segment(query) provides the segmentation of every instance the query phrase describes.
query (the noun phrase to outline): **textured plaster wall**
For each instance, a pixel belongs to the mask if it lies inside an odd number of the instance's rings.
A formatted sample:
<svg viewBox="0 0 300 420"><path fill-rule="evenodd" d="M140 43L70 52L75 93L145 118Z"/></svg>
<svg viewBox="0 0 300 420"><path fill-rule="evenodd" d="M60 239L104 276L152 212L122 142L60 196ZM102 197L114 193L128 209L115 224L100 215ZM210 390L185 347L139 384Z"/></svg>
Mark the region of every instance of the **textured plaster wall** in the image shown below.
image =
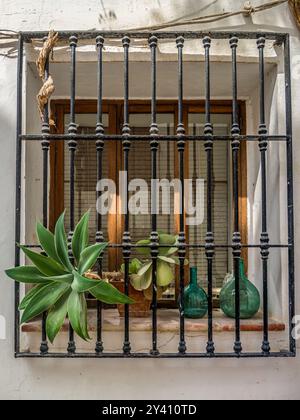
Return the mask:
<svg viewBox="0 0 300 420"><path fill-rule="evenodd" d="M171 399L190 398L247 398L284 399L300 397L300 358L293 360L240 360L198 361L164 360L159 361L125 360L86 361L82 360L14 360L13 352L13 284L5 279L3 270L14 263L14 205L15 183L15 128L16 90L16 61L0 57L0 189L1 195L0 218L0 278L1 282L0 305L0 314L5 316L7 321L7 341L0 341L0 398L18 399L39 398L64 398L69 399L92 398L167 398ZM64 0L41 1L25 0L8 1L2 0L0 4L0 29L24 30L71 29L119 29L146 25L197 13L212 13L239 8L245 1L209 1L188 0L128 1ZM293 67L293 97L295 141L295 194L296 216L296 243L300 243L300 223L299 201L300 193L300 147L298 143L300 132L300 121L297 111L300 104L300 76L297 65L300 48L299 34L286 5L256 16L251 19L241 17L221 22L209 28L256 30L262 29L269 30L288 31L292 34ZM296 280L300 269L299 246L296 256ZM299 288L297 288L297 302L299 302Z"/></svg>

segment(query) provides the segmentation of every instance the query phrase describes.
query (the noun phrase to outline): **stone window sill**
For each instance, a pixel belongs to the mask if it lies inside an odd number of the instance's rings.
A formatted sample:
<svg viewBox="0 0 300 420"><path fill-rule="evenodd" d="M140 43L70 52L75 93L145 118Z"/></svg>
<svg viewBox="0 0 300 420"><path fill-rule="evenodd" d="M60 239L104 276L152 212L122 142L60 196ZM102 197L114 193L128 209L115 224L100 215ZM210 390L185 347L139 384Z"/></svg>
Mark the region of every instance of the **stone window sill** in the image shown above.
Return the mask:
<svg viewBox="0 0 300 420"><path fill-rule="evenodd" d="M177 333L179 330L179 319L177 310L160 310L158 314L158 332L163 333ZM124 331L124 319L120 317L117 309L105 310L103 316L103 332L120 332ZM235 332L235 320L226 318L220 310L214 310L214 333ZM152 331L152 322L151 317L147 318L130 318L130 328L131 332L147 332ZM254 319L241 321L241 332L259 332L263 331L263 325L262 314L258 314ZM208 331L207 318L197 320L193 320L187 319L185 328L187 333L204 333ZM22 331L28 333L41 332L41 321L37 320L22 326ZM286 328L284 323L271 319L269 321L269 332L283 332ZM96 332L96 312L91 310L89 313L89 331ZM68 326L66 321L61 332L68 332Z"/></svg>

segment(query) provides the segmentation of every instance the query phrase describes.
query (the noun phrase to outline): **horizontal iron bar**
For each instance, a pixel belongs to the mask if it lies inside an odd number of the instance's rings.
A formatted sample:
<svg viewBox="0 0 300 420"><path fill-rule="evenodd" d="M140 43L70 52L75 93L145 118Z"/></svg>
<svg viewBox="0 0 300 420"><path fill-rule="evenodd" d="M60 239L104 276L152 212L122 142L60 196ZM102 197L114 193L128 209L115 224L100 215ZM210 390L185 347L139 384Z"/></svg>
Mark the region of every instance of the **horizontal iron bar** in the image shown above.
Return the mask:
<svg viewBox="0 0 300 420"><path fill-rule="evenodd" d="M70 139L89 141L93 141L96 142L100 138L95 134L80 134L76 135L62 134L50 134L47 138L48 141L70 141ZM235 137L231 136L210 136L209 138L215 141L227 141L231 142L235 139L241 141L260 141L260 135L244 135ZM131 141L144 141L148 142L154 139L149 135L133 135L125 137ZM124 141L124 136L120 135L104 135L106 136L101 136L101 140L106 141ZM21 135L22 140L29 141L40 141L44 138L42 134L37 134L35 135ZM178 142L179 137L175 135L160 135L156 137L158 141L170 141ZM206 141L208 137L204 135L200 136L181 136L184 140L189 142L198 141ZM277 136L267 136L268 141L288 141L290 137L283 135Z"/></svg>
<svg viewBox="0 0 300 420"><path fill-rule="evenodd" d="M109 358L120 359L170 359L174 358L189 359L193 358L194 359L229 358L235 359L246 358L295 358L297 353L289 352L274 352L267 355L264 353L242 353L238 355L234 353L220 353L208 354L204 353L199 354L195 353L186 354L176 353L168 353L155 355L148 353L133 353L126 355L122 353L104 353L100 354L92 353L77 353L73 354L63 353L50 353L43 355L39 353L19 353L15 354L15 358L38 358L49 359L53 358L60 359L83 359L87 358L94 359L105 359Z"/></svg>
<svg viewBox="0 0 300 420"><path fill-rule="evenodd" d="M267 248L274 249L288 249L294 246L291 244L269 244ZM180 245L180 248L199 249L206 248L206 244L187 244L183 245ZM241 244L242 248L251 249L259 249L263 247L265 248L264 246L257 244ZM236 247L232 244L217 244L213 246L215 249L230 248ZM117 244L109 244L107 247L113 249L124 248L129 245ZM133 249L138 248L147 248L151 249L151 245L143 245L131 244L129 247ZM29 248L41 248L40 245L29 244L25 244L24 247ZM159 245L160 248L170 248L170 245ZM179 246L174 246L174 248L179 248Z"/></svg>
<svg viewBox="0 0 300 420"><path fill-rule="evenodd" d="M75 31L58 31L60 39L66 39L75 34L80 39L93 39L99 36L101 36L107 39L120 39L126 36L137 39L147 39L154 34L159 39L175 39L180 36L182 36L186 39L202 39L208 36L213 39L230 39L234 35L240 39L255 39L259 36L263 35L268 40L274 40L282 42L285 40L288 35L287 33L273 32L266 32L262 31L258 32L236 31L205 31L174 31L170 32L144 31L139 32L135 31ZM48 32L44 31L25 31L20 33L25 42L29 42L33 39L42 39L48 35Z"/></svg>

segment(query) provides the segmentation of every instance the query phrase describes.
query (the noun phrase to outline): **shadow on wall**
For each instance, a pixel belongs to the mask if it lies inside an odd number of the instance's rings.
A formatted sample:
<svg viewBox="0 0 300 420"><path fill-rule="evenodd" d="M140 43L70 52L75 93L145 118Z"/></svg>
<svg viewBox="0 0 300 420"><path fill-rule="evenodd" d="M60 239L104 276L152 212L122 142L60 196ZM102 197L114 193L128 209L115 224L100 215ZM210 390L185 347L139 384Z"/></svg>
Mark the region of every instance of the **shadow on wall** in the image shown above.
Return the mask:
<svg viewBox="0 0 300 420"><path fill-rule="evenodd" d="M184 5L184 11L182 10L183 2L182 0L176 0L172 1L170 7L165 11L163 7L163 0L157 0L156 7L151 9L149 13L150 17L149 22L153 22L153 25L157 25L169 23L175 23L184 20L191 20L200 17L208 16L225 12L240 10L244 5L243 1L239 6L238 2L234 6L231 0L217 0L205 1L206 4L199 8L199 0L185 0ZM237 26L232 27L232 22L228 19L218 22L214 25L208 27L212 30L214 26L220 30L228 30L228 28L239 30L243 30L247 26L252 28L252 30L261 30L263 28L269 31L277 31L281 28L287 29L286 13L281 13L284 7L288 7L286 3L277 9L279 10L276 14L276 22L275 26L273 20L266 15L267 19L263 24L255 24L253 20L253 16L246 16L240 15L241 22L237 24ZM196 24L184 29L188 29L201 30L201 24ZM298 37L298 32L295 29L291 34ZM169 16L179 16L172 20ZM206 29L208 24L203 24ZM219 25L222 21L224 24Z"/></svg>
<svg viewBox="0 0 300 420"><path fill-rule="evenodd" d="M112 22L117 20L117 16L114 10L113 9L109 9L105 7L104 2L103 0L100 0L102 9L102 11L99 15L98 20L100 25L107 24L113 23Z"/></svg>
<svg viewBox="0 0 300 420"><path fill-rule="evenodd" d="M170 22L170 15L175 16L179 14L178 18L171 20L171 22L175 22L184 19L188 19L194 17L198 15L202 15L205 11L209 10L215 4L219 3L219 0L213 0L207 3L206 5L199 8L199 0L191 0L185 1L185 8L189 12L185 14L179 13L182 7L182 0L174 0L172 3L172 8L174 11L174 13L167 14L164 10L163 4L163 0L157 0L157 7L153 8L150 12L150 17L149 21L155 24L165 23Z"/></svg>

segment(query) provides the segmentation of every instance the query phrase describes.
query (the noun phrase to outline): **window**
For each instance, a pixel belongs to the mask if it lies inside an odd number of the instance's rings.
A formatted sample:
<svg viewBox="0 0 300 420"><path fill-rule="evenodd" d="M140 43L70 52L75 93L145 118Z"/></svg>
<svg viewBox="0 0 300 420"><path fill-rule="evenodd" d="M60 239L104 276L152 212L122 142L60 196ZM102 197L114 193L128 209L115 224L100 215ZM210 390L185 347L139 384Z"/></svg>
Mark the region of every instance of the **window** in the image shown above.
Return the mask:
<svg viewBox="0 0 300 420"><path fill-rule="evenodd" d="M213 190L214 202L213 206L216 243L225 244L230 241L232 204L231 173L232 169L230 148L228 143L220 142L215 145ZM79 139L75 163L75 197L76 221L89 208L92 212L90 235L91 242L95 239L96 216L95 197L95 187L97 183L97 162L94 143ZM70 215L70 205L69 154L67 142L59 144L55 144L50 164L52 168L51 190L56 197L57 207L51 208L52 226L65 208ZM185 162L188 174L186 177L194 182L193 198L196 198L195 181L200 178L207 182L206 156L204 142L195 141L186 145ZM151 156L147 142L141 142L132 144L129 180L142 179L151 184ZM170 182L179 176L176 149L174 142L160 144L158 168L158 176L160 180L166 179ZM130 124L133 135L147 135L151 121L151 104L146 101L130 104ZM232 104L228 101L214 102L212 110L212 120L216 136L225 136L230 135L232 120ZM115 142L104 148L103 163L103 177L117 181L123 166L122 157L122 148ZM94 134L97 116L97 102L77 101L77 114L78 134ZM202 135L205 123L204 103L186 102L184 106L187 118L186 129L190 136ZM157 116L160 135L175 135L175 123L177 116L178 103L159 102ZM232 260L230 250L219 250L215 258L213 278L213 285L217 296L222 287L226 275L232 271ZM103 217L103 229L105 240L122 245L124 216L117 214ZM105 105L109 111L104 114L104 127L112 134L120 135L122 128L123 104L104 101ZM147 215L130 215L131 236L137 241L147 238L151 224L150 208ZM172 188L170 200L172 205L171 214L165 214L161 207L158 221L158 230L171 234L178 231L179 217L174 214L174 191ZM70 119L68 102L59 100L52 103L52 114L57 116L56 125L65 129L60 134L67 134ZM189 265L197 267L202 287L207 288L205 250L191 250L189 252ZM187 239L190 244L205 243L207 228L205 215L200 230L198 225L186 227ZM121 252L111 249L105 257L103 269L106 273L118 271L123 261ZM176 307L179 294L179 281L166 291L160 303L161 307ZM240 229L243 233L242 242L247 244L247 208L242 211ZM245 144L241 144L240 164L246 175L247 159ZM240 125L245 126L243 119L245 105L242 101L239 105ZM247 190L247 180L245 175L242 180L239 195L242 200L243 191ZM64 177L59 177L60 169L64 167ZM245 249L243 256L247 264L248 255ZM57 190L64 195L57 199ZM115 120L115 127L109 122ZM66 228L70 225L67 217ZM159 204L163 204L161 195Z"/></svg>
<svg viewBox="0 0 300 420"><path fill-rule="evenodd" d="M292 142L289 39L286 34L212 33L159 33L149 38L148 34L139 33L128 35L120 33L80 33L76 35L64 32L59 34L61 41L66 43L71 59L71 90L66 96L69 63L61 62L53 66L53 75L57 83L57 96L51 105L57 126L49 135L47 123L43 125L43 131L39 134L29 123L25 135L22 130L22 87L24 43L27 48L32 39L43 39L44 33L24 33L20 34L18 105L16 242L21 242L21 216L23 144L26 145L26 167L33 171L25 182L31 178L38 182L38 172L41 180L41 195L36 194L35 201L40 198L44 223L52 228L58 215L65 207L69 209L68 231L73 231L75 221L96 199L95 185L98 181L99 157L96 150L96 142L100 140L105 143L101 156L102 178L107 177L116 181L120 170L128 172L127 189L131 180L142 176L146 181L156 177L177 178L182 182L200 177L203 181L204 201L203 223L199 229L188 225L183 190L177 191L177 198L183 210L179 215L171 211L169 215L140 216L109 214L101 218L103 233L110 242L110 249L103 262L107 270L117 270L124 258L127 268L135 253L136 241L152 234L153 242L149 248L154 252L158 247L156 232L161 229L179 235L178 247L180 267L176 274L176 282L160 301L154 282L151 319L152 347L150 353L136 353L131 351L131 319L126 309L123 326L124 340L123 353L111 353L102 349L104 308L98 305L95 312L97 351L81 352L76 350L76 339L70 328L68 352L50 352L45 337L45 328L43 322L41 353L31 353L20 351L20 324L18 307L21 288L16 284L16 356L21 357L219 357L295 357L295 342L292 335L294 311L294 264ZM218 352L214 306L214 289L221 288L226 272L233 270L238 281L240 257L259 266L262 301L261 327L262 333L262 347L250 352L243 349L242 334L245 327L240 312L240 283L236 281L236 310L234 323L233 352ZM198 268L203 286L207 289L208 297L207 339L204 351L189 349L186 343L183 291L188 278L185 263L185 256ZM281 46L285 61L286 106L286 131L272 134L267 129L265 90L267 79L265 68L271 73L274 66L265 59L264 51L265 43L274 44ZM268 151L280 144L286 146L286 174L285 184L288 233L286 240L275 241L269 234L268 217L271 211L266 191L273 174ZM270 263L281 251L288 261L288 272L282 272L282 286L287 291L288 299L283 302L283 312L287 313L289 350L271 351L270 314L271 298ZM177 312L179 342L178 351L160 354L157 342L159 334L158 319L161 308L173 306ZM248 174L257 171L262 193L254 215L261 225L256 230L249 215L250 200ZM249 134L244 99L252 88L246 68L257 82L257 101L256 118L250 118L255 134ZM97 63L76 62L76 52L80 51L80 43L83 38L97 45ZM237 54L239 41L244 45L256 46L256 63L240 63ZM204 61L185 57L184 41L201 41ZM216 41L230 54L230 60L221 64L210 60L210 44ZM25 228L26 243L34 247L34 237L30 228L34 216L31 212ZM157 54L159 44L168 44L170 60L160 60ZM141 49L148 54L148 60L131 59L131 48L137 53ZM115 62L105 63L103 57L113 51L117 53ZM91 240L97 235L97 214L93 209L94 230L90 232ZM16 247L16 266L20 265L21 253ZM114 46L104 51L103 41L112 42ZM94 130L101 122L104 127L104 134ZM44 158L30 166L39 152ZM128 292L129 277L125 275L125 291ZM85 81L76 86L76 74ZM200 87L197 98L187 99ZM28 209L33 204L26 195L25 200ZM98 99L83 100L78 98L95 98L95 91ZM228 98L221 101L214 101L216 97ZM87 69L92 71L87 81ZM251 166L255 155L256 167ZM116 208L121 204L116 197ZM192 194L196 186L192 181ZM143 95L147 100L136 99ZM248 237L255 239L249 244ZM79 72L74 72L78 64Z"/></svg>

